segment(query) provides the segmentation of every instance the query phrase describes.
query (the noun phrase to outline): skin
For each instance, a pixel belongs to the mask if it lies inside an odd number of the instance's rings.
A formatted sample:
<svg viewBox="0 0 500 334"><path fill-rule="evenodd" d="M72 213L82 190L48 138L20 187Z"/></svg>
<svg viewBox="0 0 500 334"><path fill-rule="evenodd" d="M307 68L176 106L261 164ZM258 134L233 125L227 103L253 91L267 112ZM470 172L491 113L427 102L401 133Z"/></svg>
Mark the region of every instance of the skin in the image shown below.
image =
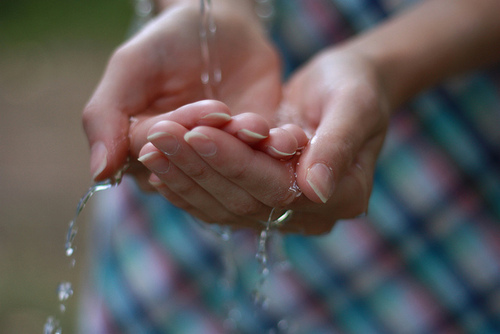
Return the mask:
<svg viewBox="0 0 500 334"><path fill-rule="evenodd" d="M386 133L391 113L417 93L454 74L488 65L500 59L500 22L497 18L500 8L500 2L494 0L428 1L341 45L325 49L301 68L283 85L276 81L279 76L279 65L262 69L260 62L275 64L267 58L249 61L251 70L241 73L236 65L230 66L230 56L239 51L224 44L225 39L236 41L222 32L258 31L255 19L242 20L243 24L224 29L225 15L231 13L232 7L224 1L216 20L220 26L222 70L228 78L222 84L220 102L205 101L183 106L195 116L190 123L173 112L158 116L150 116L179 108L186 103L197 101L200 90L194 75L190 85L185 85L176 90L164 91L161 101L177 101L171 104L141 103L142 108L103 108L102 100L110 105L123 104L128 98L145 99L148 94L128 94L132 92L144 91L150 78L121 70L131 59L112 60L84 118L91 148L99 142L107 143L107 164L95 179L108 177L125 160L128 148L132 157L136 156L150 170L149 182L168 200L203 220L228 224L238 227L257 226L266 219L272 208L293 209L293 217L284 227L285 231L308 234L321 234L329 231L338 219L354 217L366 211L372 186L375 164ZM149 56L164 45L171 49L174 44L150 42L159 32L152 27L163 25L158 21L135 42L128 44L130 49L137 50L140 44ZM195 113L201 102L217 113L238 114L251 112L240 118L234 116L227 122L205 124ZM264 50L273 50L260 33L257 43L249 43L242 55L252 60ZM149 73L159 72L159 65L169 64L168 60L150 64ZM175 138L179 149L171 151L166 137ZM279 129L250 128L261 121ZM93 151L92 164L94 170L103 160ZM128 118L132 114L138 119L129 130ZM289 189L296 183L301 191L301 195ZM261 139L244 135L253 132L265 137ZM122 142L117 138L108 142L109 138L122 132ZM164 10L167 14L175 6L168 2ZM114 126L113 131L105 133L103 126ZM116 80L121 75L130 76L127 81ZM142 83L144 87L133 87L132 81ZM270 146L282 153L297 153L280 156ZM110 85L123 94L114 95ZM191 71L185 66L182 78ZM185 98L186 91L193 95Z"/></svg>
<svg viewBox="0 0 500 334"><path fill-rule="evenodd" d="M119 47L111 57L102 79L83 112L83 123L91 149L91 170L94 180L101 180L110 177L122 166L129 154L134 162L138 152L136 146L141 146L146 142L145 138L134 138L130 130L130 119L133 118L132 127L143 123L154 124L152 117L170 112L181 106L204 99L204 89L200 77L202 69L199 34L200 13L198 7L184 5L173 5L163 12L152 22L123 45ZM213 14L218 21L218 44L219 56L224 79L217 89L219 98L224 101L234 115L246 112L251 112L269 121L281 98L280 71L277 54L265 37L264 33L251 17L245 17L235 11L227 14L225 8Z"/></svg>

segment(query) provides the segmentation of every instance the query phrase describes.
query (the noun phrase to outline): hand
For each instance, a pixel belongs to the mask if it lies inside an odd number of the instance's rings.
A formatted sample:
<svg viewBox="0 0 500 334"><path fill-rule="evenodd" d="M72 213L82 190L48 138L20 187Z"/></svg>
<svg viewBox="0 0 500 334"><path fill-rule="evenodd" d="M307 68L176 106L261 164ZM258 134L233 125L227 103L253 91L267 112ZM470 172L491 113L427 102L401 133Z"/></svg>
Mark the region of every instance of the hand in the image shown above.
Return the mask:
<svg viewBox="0 0 500 334"><path fill-rule="evenodd" d="M173 5L117 50L111 58L101 81L86 107L83 116L84 126L91 148L91 170L94 180L101 180L110 177L122 167L129 155L135 160L139 151L130 146L130 118L135 127L157 115L167 113L184 105L204 98L204 88L201 82L202 67L199 34L200 15L198 7L187 2L179 5ZM218 98L226 103L234 114L245 112L253 112L268 117L276 107L281 97L280 68L277 55L254 19L246 17L243 13L226 6L218 6L213 13L217 26L217 47L223 77L218 89ZM129 170L144 178L144 170L133 164ZM131 141L143 144L147 142L145 138L135 138Z"/></svg>
<svg viewBox="0 0 500 334"><path fill-rule="evenodd" d="M384 139L388 123L389 114L386 96L375 69L363 56L347 49L329 50L318 56L293 76L287 85L280 115L283 122L293 122L300 125L314 136L301 154L292 161L280 161L260 151L253 149L237 138L212 127L198 127L191 130L174 123L163 123L151 128L150 134L168 132L176 137L181 149L166 156L161 153L166 151L166 144L160 136L152 139L152 145L146 145L141 152L141 157L150 154L143 162L154 172L151 181L163 195L176 204L204 220L241 226L258 226L258 221L266 220L272 208L294 209L293 219L288 223L284 230L309 234L328 232L338 219L354 217L366 211L370 194L375 163ZM296 197L297 193L292 190L295 181L304 195ZM151 162L163 162L163 168L152 168Z"/></svg>
<svg viewBox="0 0 500 334"><path fill-rule="evenodd" d="M337 219L352 218L366 212L372 187L374 170L379 152L383 144L390 117L389 102L381 77L376 66L355 49L344 46L327 50L320 54L295 74L287 84L281 116L283 121L292 122L300 125L313 137L300 157L297 169L297 183L307 199L317 204L307 203L297 209L308 211L326 226L332 226Z"/></svg>
<svg viewBox="0 0 500 334"><path fill-rule="evenodd" d="M269 130L267 121L259 115L252 113L246 113L234 116L229 120L229 109L219 101L200 101L180 108L167 114L155 117L156 123L150 127L145 123L131 129L132 138L147 138L151 141L141 149L139 160L153 173L150 179L151 184L172 203L207 222L230 223L237 221L237 226L254 227L260 226L259 220L266 220L270 212L265 206L252 196L253 185L267 184L271 188L285 184L280 196L289 197L293 195L289 190L293 183L293 177L290 173L294 164L286 161L292 158L300 148L305 146L308 139L299 127L291 125ZM224 177L202 159L211 157L223 164L230 162L224 166ZM228 178L228 173L232 175L241 174L247 184L243 187L236 186ZM271 197L263 200L267 203L282 203L280 198ZM247 168L258 173L251 175L245 172L246 168L255 165L260 169ZM288 164L285 174L275 171ZM209 139L204 133L215 136L214 140ZM255 218L245 216L256 212ZM132 147L136 147L136 143L132 140Z"/></svg>

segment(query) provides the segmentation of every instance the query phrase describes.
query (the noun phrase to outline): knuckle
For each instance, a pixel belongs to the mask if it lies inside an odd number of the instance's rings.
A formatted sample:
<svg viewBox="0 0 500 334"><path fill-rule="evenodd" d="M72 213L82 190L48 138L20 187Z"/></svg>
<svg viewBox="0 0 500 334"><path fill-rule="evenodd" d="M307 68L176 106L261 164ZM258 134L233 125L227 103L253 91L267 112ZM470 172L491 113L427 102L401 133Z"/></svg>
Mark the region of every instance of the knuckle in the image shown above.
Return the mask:
<svg viewBox="0 0 500 334"><path fill-rule="evenodd" d="M254 216L258 211L260 207L256 201L232 201L227 204L226 203L226 208L235 215L239 216L244 217Z"/></svg>
<svg viewBox="0 0 500 334"><path fill-rule="evenodd" d="M91 101L84 108L82 114L82 123L85 130L87 131L88 129L92 123L96 118L98 114L98 109L96 105Z"/></svg>
<svg viewBox="0 0 500 334"><path fill-rule="evenodd" d="M246 176L247 178L248 165L244 164L237 164L231 168L228 172L227 174L228 178L235 181L239 181L245 179Z"/></svg>
<svg viewBox="0 0 500 334"><path fill-rule="evenodd" d="M130 43L126 43L115 49L115 50L111 56L109 62L111 64L121 64L122 62L126 62L132 57L134 53L134 49L135 48L131 47Z"/></svg>
<svg viewBox="0 0 500 334"><path fill-rule="evenodd" d="M338 136L334 137L334 143L335 141L337 159L338 159L349 164L352 160L354 152L355 147L353 138L350 135L346 134L347 135Z"/></svg>
<svg viewBox="0 0 500 334"><path fill-rule="evenodd" d="M193 179L200 181L205 180L211 175L209 171L210 169L206 164L194 163L188 163L190 164L185 164L182 168L183 172L188 176Z"/></svg>
<svg viewBox="0 0 500 334"><path fill-rule="evenodd" d="M351 170L350 176L353 180L353 191L351 199L343 206L343 218L351 218L356 217L366 212L367 210L372 187L372 179L366 172L361 165L355 164Z"/></svg>
<svg viewBox="0 0 500 334"><path fill-rule="evenodd" d="M194 193L197 187L192 183L177 183L174 185L169 185L171 190L175 192L177 195L185 198L190 196L190 195Z"/></svg>

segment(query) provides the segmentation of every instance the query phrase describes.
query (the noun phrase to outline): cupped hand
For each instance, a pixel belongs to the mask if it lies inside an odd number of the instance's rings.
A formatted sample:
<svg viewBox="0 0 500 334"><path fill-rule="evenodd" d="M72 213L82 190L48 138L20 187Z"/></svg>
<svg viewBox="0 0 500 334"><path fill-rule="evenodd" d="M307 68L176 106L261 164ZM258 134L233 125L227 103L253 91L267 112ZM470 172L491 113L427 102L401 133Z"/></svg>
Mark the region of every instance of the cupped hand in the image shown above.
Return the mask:
<svg viewBox="0 0 500 334"><path fill-rule="evenodd" d="M312 138L300 157L296 170L297 183L307 200L297 204L297 210L305 213L304 223L313 224L321 221L324 228L329 229L339 219L353 218L367 213L376 162L384 141L390 118L390 105L382 76L373 62L355 47L347 45L326 50L314 58L294 75L287 84L280 114L283 122L291 122L300 125Z"/></svg>
<svg viewBox="0 0 500 334"><path fill-rule="evenodd" d="M204 99L205 88L201 81L202 66L200 39L200 12L198 7L187 3L179 5L172 5L127 42L116 50L111 58L101 81L84 110L83 123L91 149L91 172L95 181L111 177L123 166L130 154L132 163L131 170L141 179L145 175L139 165L133 163L139 151L130 147L130 124L137 126L160 114L165 114L163 119L168 121L170 112L186 104ZM277 54L254 19L245 17L241 12L232 12L230 8L222 8L213 12L217 26L216 46L223 79L217 88L217 98L225 102L233 114L252 111L267 118L276 107L281 97L280 68ZM146 138L133 138L135 142L146 143ZM175 119L182 124L182 119Z"/></svg>
<svg viewBox="0 0 500 334"><path fill-rule="evenodd" d="M307 234L327 233L338 219L352 218L366 212L371 191L376 160L383 143L389 119L389 107L384 88L376 68L360 53L346 48L328 50L313 59L295 74L287 84L279 115L282 122L302 126L312 137L303 150L291 160L283 161L260 148L255 149L233 135L213 127L196 127L191 130L173 122L159 123L151 128L150 137L151 143L144 146L141 152L141 160L153 173L150 180L164 196L174 203L206 221L223 223L238 226L249 226L265 219L274 207L279 212L290 209L294 211L292 219L286 223L285 230ZM169 152L165 137L160 133L168 133L176 138L178 144L176 152ZM273 134L274 140L280 142L281 135Z"/></svg>

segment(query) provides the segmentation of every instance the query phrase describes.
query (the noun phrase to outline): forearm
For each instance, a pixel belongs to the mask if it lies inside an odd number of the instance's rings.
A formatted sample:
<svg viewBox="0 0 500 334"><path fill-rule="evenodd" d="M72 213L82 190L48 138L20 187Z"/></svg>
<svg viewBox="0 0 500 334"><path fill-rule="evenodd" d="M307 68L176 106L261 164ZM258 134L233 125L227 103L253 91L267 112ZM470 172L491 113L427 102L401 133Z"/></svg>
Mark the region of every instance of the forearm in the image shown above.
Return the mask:
<svg viewBox="0 0 500 334"><path fill-rule="evenodd" d="M386 89L391 107L395 109L419 92L454 74L487 65L500 60L500 0L430 0L415 7L387 22L347 43L346 47L362 53L374 64Z"/></svg>

